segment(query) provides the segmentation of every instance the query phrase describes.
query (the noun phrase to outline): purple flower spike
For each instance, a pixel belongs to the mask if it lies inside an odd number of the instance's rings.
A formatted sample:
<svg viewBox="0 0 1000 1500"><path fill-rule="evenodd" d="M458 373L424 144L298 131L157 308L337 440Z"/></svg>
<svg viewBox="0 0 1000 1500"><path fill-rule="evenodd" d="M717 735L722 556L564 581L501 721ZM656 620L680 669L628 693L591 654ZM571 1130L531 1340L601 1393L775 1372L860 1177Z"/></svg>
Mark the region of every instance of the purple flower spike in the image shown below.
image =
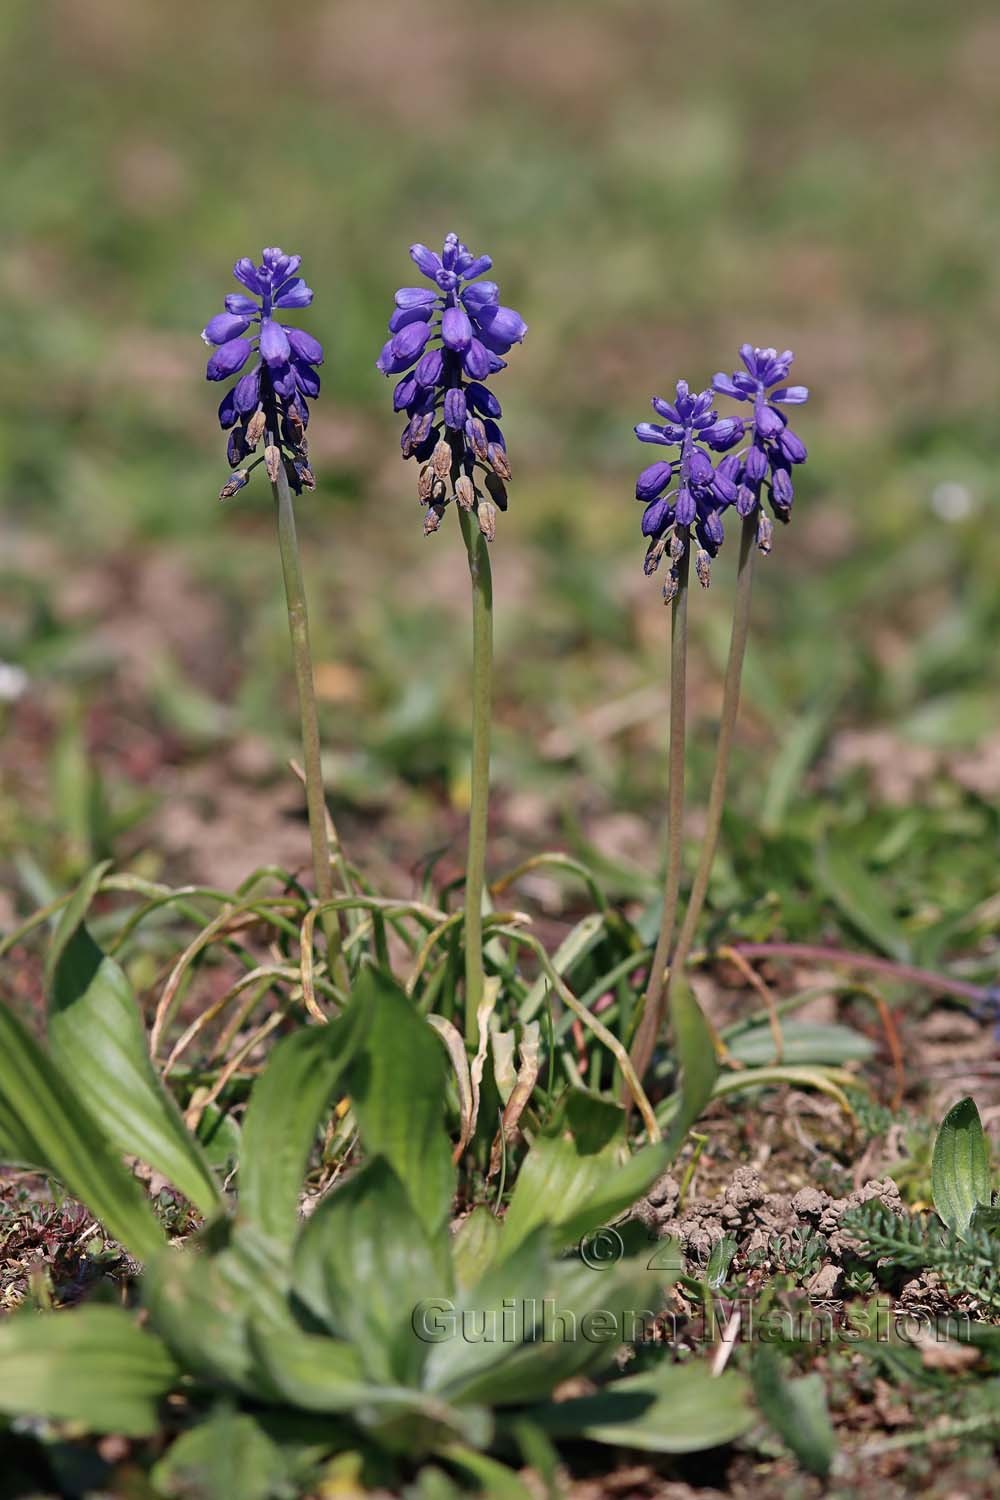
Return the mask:
<svg viewBox="0 0 1000 1500"><path fill-rule="evenodd" d="M738 352L744 369L729 375L718 373L713 380L713 389L718 393L752 406L752 418L746 424L751 442L745 454L742 471L733 477L737 487L736 505L740 515L749 516L759 511L761 491L766 485L775 515L782 521L788 521L794 493L789 471L790 466L804 463L808 457L805 443L788 425L782 406L804 404L810 395L806 386L785 384L795 356L791 350L779 351L772 347L765 348L744 344ZM769 551L771 543L770 522L760 528L760 550Z"/></svg>
<svg viewBox="0 0 1000 1500"><path fill-rule="evenodd" d="M245 257L236 262L233 274L250 295L231 293L224 298L225 311L208 320L201 337L215 347L205 371L208 380L221 380L240 373L254 352L258 359L225 395L219 407L219 422L228 436L227 453L233 472L222 491L222 499L231 497L248 482L250 472L265 459L271 478L283 468L294 491L315 487L308 461L305 431L310 413L305 399L317 396L321 385L315 367L323 362L324 348L311 334L275 319L274 309L298 309L310 305L313 293L297 273L301 257L287 254L277 247L264 248L259 265ZM264 451L257 458L250 457L263 442Z"/></svg>
<svg viewBox="0 0 1000 1500"><path fill-rule="evenodd" d="M678 450L678 457L654 463L641 472L636 487L636 498L648 502L642 521L642 534L650 539L644 567L651 574L669 551L670 570L663 596L669 601L678 590L678 565L689 548L692 530L699 544L696 572L702 584L708 585L711 562L723 541L722 511L738 499L739 459L733 454L713 464L712 452L724 453L743 440L746 424L738 418L721 418L715 408L712 387L694 394L686 381L679 381L672 401L653 396L652 407L663 423L642 422L634 429L639 441Z"/></svg>
<svg viewBox="0 0 1000 1500"><path fill-rule="evenodd" d="M418 487L419 500L428 507L424 528L427 535L439 529L445 508L453 498L463 509L476 513L483 536L492 541L498 512L507 509L506 483L511 475L505 440L498 424L502 406L485 382L505 367L504 355L525 337L527 326L515 310L501 305L496 282L476 280L493 267L489 255L475 256L454 234L447 235L440 254L419 243L410 247L410 257L429 283L428 287L402 287L395 293L395 306L389 322L389 338L376 363L382 374L400 376L393 393L393 407L407 416L400 447L404 458L416 457L421 465Z"/></svg>

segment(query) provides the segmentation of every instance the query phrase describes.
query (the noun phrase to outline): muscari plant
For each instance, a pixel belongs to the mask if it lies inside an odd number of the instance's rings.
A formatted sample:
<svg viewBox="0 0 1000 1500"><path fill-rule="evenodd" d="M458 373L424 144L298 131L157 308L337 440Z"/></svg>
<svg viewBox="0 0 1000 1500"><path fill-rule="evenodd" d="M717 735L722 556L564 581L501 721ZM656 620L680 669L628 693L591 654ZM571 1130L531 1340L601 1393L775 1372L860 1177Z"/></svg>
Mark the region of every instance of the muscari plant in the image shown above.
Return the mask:
<svg viewBox="0 0 1000 1500"><path fill-rule="evenodd" d="M686 381L678 381L673 401L652 397L653 410L662 421L638 423L634 431L641 442L677 452L659 459L642 471L636 485L636 498L643 502L642 532L648 539L644 569L651 575L666 558L668 567L662 596L671 605L670 714L666 874L660 924L640 1019L632 1045L632 1062L641 1079L648 1071L667 1009L681 988L706 897L721 826L749 625L754 555L771 551L774 526L762 503L766 494L775 517L787 524L795 494L790 470L807 459L807 448L789 425L783 407L807 401L807 387L787 384L794 354L745 344L739 350L744 369L729 375L719 371L708 388L694 394ZM675 941L682 880L686 737L686 686L689 584L692 548L696 576L703 587L709 587L712 561L724 542L724 514L733 508L742 520L731 634L715 760L700 854L685 913ZM715 403L719 394L752 407L748 417L719 414ZM692 1016L698 1009L690 994L683 1002ZM686 1024L678 1012L674 1027ZM709 1042L702 1025L703 1046Z"/></svg>
<svg viewBox="0 0 1000 1500"><path fill-rule="evenodd" d="M570 1093L540 1122L502 1221L482 1203L451 1224L457 1179L444 1113L446 1057L432 1031L389 977L367 967L343 1013L329 1025L301 1027L279 1043L251 1093L242 1126L238 1173L216 1171L152 1066L125 976L94 942L77 901L63 914L50 951L48 1049L0 1007L0 1141L4 1157L58 1179L142 1265L134 1307L103 1301L41 1316L26 1310L0 1324L0 1412L142 1438L165 1428L176 1440L152 1476L167 1494L205 1469L221 1443L247 1445L273 1484L316 1477L331 1457L348 1455L367 1484L394 1484L422 1462L435 1461L475 1485L526 1495L509 1468L553 1452L553 1441L586 1440L666 1452L692 1451L733 1439L753 1422L745 1376L734 1370L712 1378L706 1363L656 1365L621 1378L613 1357L623 1343L648 1341L677 1267L668 1244L597 1271L571 1249L581 1237L625 1211L662 1171L667 1158L663 1143L630 1155L622 1110L583 1092ZM121 1152L162 1173L192 1204L201 1226L181 1244L169 1240ZM306 1220L299 1217L309 1164L332 1121L343 1122L349 1138L359 1134L364 1160L347 1151ZM557 1386L586 1373L596 1383L587 1394L553 1401Z"/></svg>
<svg viewBox="0 0 1000 1500"><path fill-rule="evenodd" d="M495 539L497 512L508 509L506 482L512 478L504 436L497 420L503 415L499 400L485 382L505 367L504 355L525 337L528 327L517 312L501 303L498 283L481 279L492 267L491 256L474 254L452 233L447 234L440 254L419 243L410 247L410 257L430 285L399 288L377 367L386 376L400 376L393 391L393 407L408 417L400 438L403 458L419 462L418 497L425 507L424 532L429 535L439 531L449 503L456 502L472 585L472 753L468 853L465 893L465 1032L467 1044L476 1047L478 1011L483 999L482 916L486 862L493 662L493 596L488 544Z"/></svg>
<svg viewBox="0 0 1000 1500"><path fill-rule="evenodd" d="M695 1447L692 1411L730 1411L705 1442L739 1431L746 1415L667 1366L577 1402L548 1401L562 1376L605 1365L612 1350L575 1336L552 1353L527 1325L516 1325L515 1354L417 1347L385 1300L390 1283L456 1297L471 1310L553 1288L582 1315L598 1291L558 1254L588 1231L627 1209L673 1158L708 1098L772 1082L824 1088L845 1106L850 1075L822 1064L863 1057L841 1027L817 1035L785 1029L783 1059L762 1045L758 1016L722 1035L733 1068L720 1074L711 1034L686 986L672 992L674 1082L654 1109L641 1084L661 1026L664 973L681 974L700 912L718 831L747 628L752 547L771 544L762 494L783 519L792 500L790 467L806 457L779 408L806 393L779 387L791 356L745 349L746 374L716 377L716 392L753 403L752 418L719 416L711 391L654 404L664 424L637 428L641 440L677 450L640 477L650 568L669 556L667 595L673 606L670 832L664 917L639 1034L629 981L650 959L633 925L609 907L588 869L565 856L541 855L485 887L493 607L488 549L511 477L497 399L487 383L527 327L484 276L491 266L449 235L440 255L418 245L410 252L430 285L400 290L378 368L397 377L393 405L406 416L401 453L416 460L427 533L438 531L454 499L469 563L473 600L473 773L464 910L453 912L426 887L418 901L380 898L344 858L326 807L293 498L314 485L305 433L324 350L287 318L312 302L295 258L273 247L234 268L242 288L206 326L209 380L235 379L218 410L232 470L221 496L233 498L262 463L273 490L301 720L314 892L289 870L255 870L237 892L162 886L97 865L73 895L55 900L0 943L5 952L43 922L58 922L49 963L48 1054L0 1010L0 1155L54 1176L148 1267L143 1282L150 1332L99 1306L51 1320L28 1378L3 1385L0 1407L107 1424L81 1379L54 1393L53 1363L109 1353L105 1389L121 1397L114 1426L148 1431L155 1400L169 1389L183 1392L192 1422L221 1398L273 1438L293 1414L320 1414L322 1452L345 1448L391 1468L401 1448L481 1467L532 1432L660 1447ZM728 507L744 517L739 579L720 745L705 844L678 944L671 946L680 886L687 586L693 544L696 576L706 584ZM517 912L492 910L491 899L543 860L583 880L596 905L550 957ZM164 909L178 912L198 930L168 969L148 1041L119 956L162 954ZM141 1160L171 1183L205 1223L189 1247L171 1247L119 1155ZM155 1067L193 975L217 946L240 967L238 979L189 1023ZM295 1212L318 1131L337 1172L353 1173L300 1230ZM278 1046L239 1123L253 1050L287 1019L315 1019ZM603 1307L653 1295L626 1266L599 1284ZM209 1071L181 1068L185 1052L231 1006ZM630 1158L626 1119L608 1097L621 1077L649 1144ZM390 929L408 958L404 998L386 977ZM455 1191L474 1210L453 1242L445 1230ZM398 1225L403 1246L372 1247L372 1222ZM594 1039L585 1092L574 1026ZM268 996L279 1002L262 1026L245 1033L252 1010ZM29 1324L4 1328L9 1353L27 1348ZM325 963L313 951L317 922L326 934ZM453 1025L464 970L464 1026ZM107 903L120 894L139 900L132 912ZM223 1150L225 1185L209 1157ZM355 1127L365 1156L357 1170Z"/></svg>

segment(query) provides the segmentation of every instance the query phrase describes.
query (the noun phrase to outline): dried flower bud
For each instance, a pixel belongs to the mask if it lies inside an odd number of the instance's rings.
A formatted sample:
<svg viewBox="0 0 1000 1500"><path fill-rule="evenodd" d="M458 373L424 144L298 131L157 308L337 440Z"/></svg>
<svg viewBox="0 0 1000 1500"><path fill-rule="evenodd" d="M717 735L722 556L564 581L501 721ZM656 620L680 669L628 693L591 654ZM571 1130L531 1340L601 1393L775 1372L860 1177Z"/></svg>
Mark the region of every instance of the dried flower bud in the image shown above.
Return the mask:
<svg viewBox="0 0 1000 1500"><path fill-rule="evenodd" d="M671 603L676 596L679 590L679 581L677 575L672 568L663 585L663 600L665 605Z"/></svg>
<svg viewBox="0 0 1000 1500"><path fill-rule="evenodd" d="M488 443L487 456L489 462L496 473L503 480L511 481L512 477L512 472L506 452L499 443Z"/></svg>
<svg viewBox="0 0 1000 1500"><path fill-rule="evenodd" d="M698 580L703 588L709 588L711 580L711 557L707 550L699 548L695 560L695 569Z"/></svg>
<svg viewBox="0 0 1000 1500"><path fill-rule="evenodd" d="M435 478L433 482L432 495L432 501L443 509L447 504L447 494L445 482L439 478Z"/></svg>
<svg viewBox="0 0 1000 1500"><path fill-rule="evenodd" d="M435 481L434 470L429 464L425 464L419 471L417 490L418 498L423 505L430 500Z"/></svg>
<svg viewBox="0 0 1000 1500"><path fill-rule="evenodd" d="M247 423L245 440L249 449L254 450L264 433L266 419L262 408L258 407Z"/></svg>
<svg viewBox="0 0 1000 1500"><path fill-rule="evenodd" d="M666 548L666 539L654 539L649 542L643 565L645 576L650 576L659 566Z"/></svg>
<svg viewBox="0 0 1000 1500"><path fill-rule="evenodd" d="M477 510L477 518L480 531L487 541L491 542L495 539L496 531L496 508L490 500L480 500Z"/></svg>
<svg viewBox="0 0 1000 1500"><path fill-rule="evenodd" d="M430 535L438 531L441 525L443 516L443 509L436 506L432 506L426 512L423 526L425 536Z"/></svg>
<svg viewBox="0 0 1000 1500"><path fill-rule="evenodd" d="M282 462L282 456L279 448L272 445L265 448L264 457L265 466L268 478L272 484L277 484Z"/></svg>
<svg viewBox="0 0 1000 1500"><path fill-rule="evenodd" d="M460 506L467 511L471 511L475 504L476 494L474 486L470 478L463 474L456 482L455 487L456 498Z"/></svg>
<svg viewBox="0 0 1000 1500"><path fill-rule="evenodd" d="M239 470L232 473L230 478L220 491L219 498L225 500L232 497L247 484L248 474L246 470Z"/></svg>
<svg viewBox="0 0 1000 1500"><path fill-rule="evenodd" d="M758 517L756 538L757 546L762 553L767 554L771 551L773 535L773 525L770 519L762 510Z"/></svg>
<svg viewBox="0 0 1000 1500"><path fill-rule="evenodd" d="M678 561L683 555L686 549L686 544L684 539L675 531L671 535L669 542L669 551L672 562Z"/></svg>
<svg viewBox="0 0 1000 1500"><path fill-rule="evenodd" d="M442 439L437 442L432 455L432 463L435 474L441 479L445 479L450 475L453 457L451 448L447 441Z"/></svg>

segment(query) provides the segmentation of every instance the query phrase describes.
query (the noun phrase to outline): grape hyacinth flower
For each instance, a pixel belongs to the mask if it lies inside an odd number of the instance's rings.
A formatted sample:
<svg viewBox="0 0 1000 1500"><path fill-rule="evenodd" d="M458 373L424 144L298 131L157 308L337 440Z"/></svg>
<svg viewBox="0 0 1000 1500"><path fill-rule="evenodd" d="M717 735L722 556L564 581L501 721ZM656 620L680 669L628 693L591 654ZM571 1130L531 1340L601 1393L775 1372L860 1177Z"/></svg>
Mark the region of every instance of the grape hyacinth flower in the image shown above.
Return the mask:
<svg viewBox="0 0 1000 1500"><path fill-rule="evenodd" d="M753 414L748 426L752 441L743 457L736 479L737 486L736 507L742 517L758 514L758 545L762 551L769 552L772 532L770 520L760 508L761 489L766 485L775 516L785 524L789 520L794 494L791 472L792 466L804 463L807 457L806 446L789 425L781 406L805 404L809 393L807 387L785 384L794 358L792 351L786 350L779 354L774 348L760 348L744 343L739 352L745 369L728 376L722 371L713 377L712 387L718 393L752 404Z"/></svg>
<svg viewBox="0 0 1000 1500"><path fill-rule="evenodd" d="M232 273L249 295L233 293L225 297L225 311L211 318L201 334L205 343L215 347L206 368L206 379L220 382L240 373L240 379L224 396L219 408L219 422L228 436L227 455L232 472L219 498L229 498L246 485L250 471L263 461L273 483L279 467L283 467L294 492L315 488L305 435L309 419L307 400L319 395L320 379L316 367L324 361L323 347L310 333L280 320L281 314L309 307L314 294L297 272L302 258L274 247L264 248L259 266L246 257L237 261ZM245 462L264 438L264 454L250 463ZM254 353L258 357L246 373L241 374Z"/></svg>
<svg viewBox="0 0 1000 1500"><path fill-rule="evenodd" d="M493 266L489 255L476 256L453 234L446 236L441 255L418 243L410 247L410 256L430 285L400 288L395 295L395 309L388 325L389 336L376 365L385 376L399 376L393 395L394 408L408 417L400 440L403 458L415 457L421 465L417 496L426 507L425 534L435 533L452 498L466 512L475 512L481 533L490 541L495 536L496 512L507 508L506 482L512 477L500 421L501 405L485 381L505 367L504 356L528 331L519 313L500 303L497 283L479 279Z"/></svg>
<svg viewBox="0 0 1000 1500"><path fill-rule="evenodd" d="M674 1010L703 910L720 833L748 633L755 551L770 552L773 527L761 504L761 492L766 487L775 516L787 522L793 498L790 468L807 460L806 446L790 427L781 406L802 404L809 398L806 387L785 384L794 357L792 352L743 344L739 353L745 369L730 376L716 373L710 389L692 398L685 383L678 384L675 403L652 402L664 425L640 424L635 431L641 441L680 449L679 457L654 464L640 475L636 495L646 503L642 531L651 538L645 569L652 572L669 545L672 569L664 597L672 599L669 779L667 862L661 919L641 1016L632 1045L631 1060L640 1080L648 1070L667 1009ZM731 504L742 518L730 640L713 773L698 864L678 932L683 850L687 615L690 528L702 546L694 564L701 583L708 583L709 563L722 541L722 511ZM712 404L718 394L752 405L751 418L719 417ZM715 465L705 448L726 455ZM687 1026L698 1003L689 997Z"/></svg>
<svg viewBox="0 0 1000 1500"><path fill-rule="evenodd" d="M219 497L226 500L245 486L251 471L263 462L272 487L301 726L303 768L315 889L325 939L330 976L345 997L351 984L338 912L333 907L333 860L346 892L349 882L325 798L306 600L296 529L292 492L315 488L305 435L309 417L307 398L316 398L321 384L316 368L324 359L323 347L310 333L281 321L281 315L310 306L314 293L297 274L301 258L273 247L264 248L260 265L245 257L235 263L232 274L250 296L235 292L225 297L225 311L210 319L201 336L213 350L205 374L210 382L240 377L223 398L219 408L219 423L228 434L228 456L232 472ZM263 440L263 455L246 463Z"/></svg>
<svg viewBox="0 0 1000 1500"><path fill-rule="evenodd" d="M679 450L676 458L658 460L641 472L636 485L636 497L646 505L642 520L642 534L650 539L644 566L647 574L654 572L668 548L672 567L663 593L668 603L678 590L678 562L687 553L692 527L699 545L695 561L697 577L705 587L709 584L711 559L715 557L724 539L722 512L737 499L738 461L729 456L714 464L710 451L723 454L742 440L746 427L741 419L721 417L713 405L714 397L711 388L692 395L686 381L678 381L673 403L652 397L652 407L663 423L640 422L634 431L641 442Z"/></svg>

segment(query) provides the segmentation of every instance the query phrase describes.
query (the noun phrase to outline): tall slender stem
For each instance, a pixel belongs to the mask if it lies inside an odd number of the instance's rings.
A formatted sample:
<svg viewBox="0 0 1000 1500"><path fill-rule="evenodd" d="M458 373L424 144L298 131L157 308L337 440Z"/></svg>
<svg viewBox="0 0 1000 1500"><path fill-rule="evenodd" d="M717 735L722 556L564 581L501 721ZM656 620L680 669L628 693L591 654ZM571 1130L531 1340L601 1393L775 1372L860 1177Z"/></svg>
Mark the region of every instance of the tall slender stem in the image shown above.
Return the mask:
<svg viewBox="0 0 1000 1500"><path fill-rule="evenodd" d="M472 590L473 676L472 705L472 749L469 827L465 905L465 1032L467 1044L476 1047L478 1036L477 1012L483 995L485 981L482 948L482 909L485 875L489 783L493 645L491 572L487 542L469 513L460 508L460 523L468 554Z"/></svg>
<svg viewBox="0 0 1000 1500"><path fill-rule="evenodd" d="M670 671L670 714L667 840L667 866L660 928L644 999L641 1020L633 1042L631 1057L636 1074L641 1081L649 1067L664 1017L664 979L676 922L682 869L685 772L687 632L690 550L687 546L678 564L678 587L672 602Z"/></svg>
<svg viewBox="0 0 1000 1500"><path fill-rule="evenodd" d="M749 629L756 528L755 517L747 516L743 521L729 653L724 686L718 742L706 818L706 825L693 884L671 965L671 973L681 973L688 960L704 904L718 843L725 800L730 757L738 714L742 672Z"/></svg>
<svg viewBox="0 0 1000 1500"><path fill-rule="evenodd" d="M313 677L306 598L297 537L293 501L284 465L280 463L272 487L275 502L278 538L300 715L304 774L315 891L320 903L329 902L333 895L331 854L327 833L327 811L323 784L318 723ZM331 973L336 983L346 991L350 986L350 978L342 948L342 935L338 913L328 909L322 917ZM276 446L276 433L272 430L267 433L266 444Z"/></svg>

